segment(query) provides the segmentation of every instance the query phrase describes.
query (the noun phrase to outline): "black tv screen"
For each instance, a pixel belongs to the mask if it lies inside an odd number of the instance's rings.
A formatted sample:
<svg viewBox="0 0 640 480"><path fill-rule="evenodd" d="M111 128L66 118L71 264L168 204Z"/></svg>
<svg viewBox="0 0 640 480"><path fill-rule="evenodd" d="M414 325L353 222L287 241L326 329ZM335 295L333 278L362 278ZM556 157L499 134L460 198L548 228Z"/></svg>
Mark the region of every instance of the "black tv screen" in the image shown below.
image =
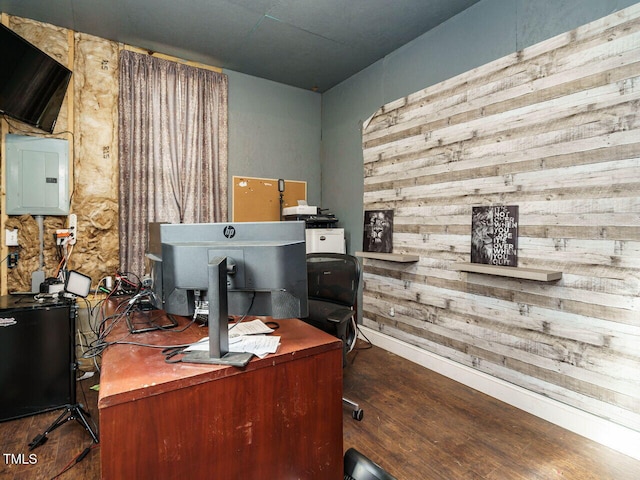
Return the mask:
<svg viewBox="0 0 640 480"><path fill-rule="evenodd" d="M70 70L5 26L0 24L0 112L52 134L66 92L71 75Z"/></svg>

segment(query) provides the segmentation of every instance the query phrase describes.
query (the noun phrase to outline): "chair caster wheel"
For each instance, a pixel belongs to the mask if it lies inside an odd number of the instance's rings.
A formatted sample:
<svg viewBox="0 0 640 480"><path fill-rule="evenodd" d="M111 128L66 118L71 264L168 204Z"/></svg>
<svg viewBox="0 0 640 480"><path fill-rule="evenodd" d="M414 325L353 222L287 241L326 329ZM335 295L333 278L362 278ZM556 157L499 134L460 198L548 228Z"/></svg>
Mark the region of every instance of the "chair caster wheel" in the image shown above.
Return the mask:
<svg viewBox="0 0 640 480"><path fill-rule="evenodd" d="M362 420L364 413L362 409L356 409L352 411L352 416L355 420L360 421Z"/></svg>

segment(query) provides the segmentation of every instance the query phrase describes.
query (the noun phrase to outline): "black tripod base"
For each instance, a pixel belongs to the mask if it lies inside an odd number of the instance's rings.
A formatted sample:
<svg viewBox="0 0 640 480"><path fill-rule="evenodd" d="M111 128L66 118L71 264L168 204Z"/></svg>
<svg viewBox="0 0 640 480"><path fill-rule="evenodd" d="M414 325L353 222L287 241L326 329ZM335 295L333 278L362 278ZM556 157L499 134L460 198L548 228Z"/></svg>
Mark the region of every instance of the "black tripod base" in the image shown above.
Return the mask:
<svg viewBox="0 0 640 480"><path fill-rule="evenodd" d="M74 404L72 405L67 405L61 415L52 423L50 427L41 434L36 436L29 445L29 449L32 450L45 443L48 439L47 435L65 423L71 420L77 420L87 431L90 435L94 443L99 443L99 439L87 421L86 417L90 416L89 413L84 410L80 404Z"/></svg>

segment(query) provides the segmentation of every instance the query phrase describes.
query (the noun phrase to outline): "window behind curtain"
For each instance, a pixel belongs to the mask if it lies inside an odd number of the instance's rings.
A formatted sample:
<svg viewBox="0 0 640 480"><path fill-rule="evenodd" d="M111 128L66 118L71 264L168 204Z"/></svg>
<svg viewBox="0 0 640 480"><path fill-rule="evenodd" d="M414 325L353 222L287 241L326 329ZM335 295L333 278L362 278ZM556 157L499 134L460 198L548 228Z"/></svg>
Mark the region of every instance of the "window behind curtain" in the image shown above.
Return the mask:
<svg viewBox="0 0 640 480"><path fill-rule="evenodd" d="M147 245L148 222L191 223L225 221L227 213L227 103L228 85L226 75L129 51L123 50L120 57L119 140L119 188L120 265L122 270L140 275L145 272L144 256Z"/></svg>

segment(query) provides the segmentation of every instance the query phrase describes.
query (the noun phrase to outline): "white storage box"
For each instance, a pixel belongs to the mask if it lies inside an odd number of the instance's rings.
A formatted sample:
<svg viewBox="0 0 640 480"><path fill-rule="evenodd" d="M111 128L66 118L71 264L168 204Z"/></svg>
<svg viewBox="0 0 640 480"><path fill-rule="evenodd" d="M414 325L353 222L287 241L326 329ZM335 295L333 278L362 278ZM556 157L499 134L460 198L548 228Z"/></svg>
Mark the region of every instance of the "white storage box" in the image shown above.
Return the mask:
<svg viewBox="0 0 640 480"><path fill-rule="evenodd" d="M304 215L318 215L318 206L301 205L297 205L299 206L295 206L287 207L283 208L283 216Z"/></svg>
<svg viewBox="0 0 640 480"><path fill-rule="evenodd" d="M305 230L306 236L306 253L345 253L345 249L344 228L332 228L328 229L320 228L309 228Z"/></svg>

